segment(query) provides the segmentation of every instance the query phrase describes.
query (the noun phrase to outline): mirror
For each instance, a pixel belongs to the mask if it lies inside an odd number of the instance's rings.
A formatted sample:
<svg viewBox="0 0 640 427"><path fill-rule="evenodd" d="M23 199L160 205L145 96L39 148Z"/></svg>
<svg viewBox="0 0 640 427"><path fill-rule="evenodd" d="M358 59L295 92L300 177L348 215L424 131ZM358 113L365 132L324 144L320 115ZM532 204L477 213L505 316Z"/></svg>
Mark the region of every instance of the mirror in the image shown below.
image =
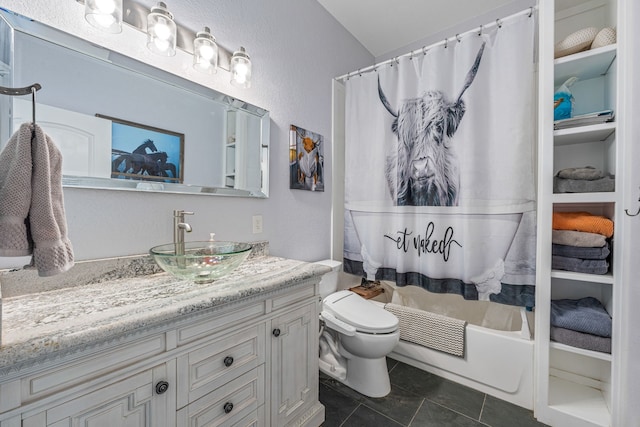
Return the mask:
<svg viewBox="0 0 640 427"><path fill-rule="evenodd" d="M269 112L190 81L18 15L1 11L0 28L3 38L0 48L0 85L18 87L39 83L43 88L37 92L36 121L55 142L63 154L63 185L69 187L135 190L256 197L268 197ZM1 97L0 104L2 111L0 122L1 143L5 143L19 124L32 121L32 104L30 96L22 97Z"/></svg>

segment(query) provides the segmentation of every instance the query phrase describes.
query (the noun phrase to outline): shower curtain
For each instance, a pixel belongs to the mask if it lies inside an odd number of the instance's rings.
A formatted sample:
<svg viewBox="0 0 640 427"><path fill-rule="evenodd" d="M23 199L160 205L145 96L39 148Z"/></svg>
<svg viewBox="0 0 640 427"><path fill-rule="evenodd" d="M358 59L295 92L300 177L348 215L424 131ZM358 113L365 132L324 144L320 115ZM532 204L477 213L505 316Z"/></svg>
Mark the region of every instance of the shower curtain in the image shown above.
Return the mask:
<svg viewBox="0 0 640 427"><path fill-rule="evenodd" d="M533 306L535 277L535 137L534 18L524 14L507 19L489 31L469 33L423 51L391 61L368 73L357 74L346 80L346 110L345 233L344 270L372 280L392 280L399 286L416 285L434 292L458 293L469 299L490 300L512 305Z"/></svg>

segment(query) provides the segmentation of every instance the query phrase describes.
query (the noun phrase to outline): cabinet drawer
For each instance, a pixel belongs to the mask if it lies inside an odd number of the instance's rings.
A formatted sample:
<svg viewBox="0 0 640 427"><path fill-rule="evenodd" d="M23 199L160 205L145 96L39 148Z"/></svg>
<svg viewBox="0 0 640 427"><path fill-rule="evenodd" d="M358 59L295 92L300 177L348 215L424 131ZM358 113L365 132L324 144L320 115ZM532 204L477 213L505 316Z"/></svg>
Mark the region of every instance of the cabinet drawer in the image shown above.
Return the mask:
<svg viewBox="0 0 640 427"><path fill-rule="evenodd" d="M311 298L313 298L316 293L315 289L316 287L315 282L308 282L307 284L293 292L289 292L281 296L276 297L271 300L270 310L273 311L285 308L289 308L293 304Z"/></svg>
<svg viewBox="0 0 640 427"><path fill-rule="evenodd" d="M22 378L22 404L30 402L61 391L93 379L138 362L146 360L155 355L163 353L166 349L166 343L165 334L158 334L133 343L121 346L90 356L85 357L74 363L70 363Z"/></svg>
<svg viewBox="0 0 640 427"><path fill-rule="evenodd" d="M231 380L264 363L265 347L265 324L261 323L237 332L225 338L211 341L178 358L177 364L178 398L177 407L180 408L215 390Z"/></svg>
<svg viewBox="0 0 640 427"><path fill-rule="evenodd" d="M180 328L177 331L177 345L180 346L193 342L198 339L209 337L217 331L221 331L229 327L257 318L265 313L265 307L264 300L260 302L243 308L220 309L216 314L201 321L196 322Z"/></svg>
<svg viewBox="0 0 640 427"><path fill-rule="evenodd" d="M258 419L256 423L252 422L252 415L258 416L258 408L264 404L264 364L234 379L230 382L181 409L177 413L177 427L198 426L206 426L211 427L224 425L226 426L261 425Z"/></svg>

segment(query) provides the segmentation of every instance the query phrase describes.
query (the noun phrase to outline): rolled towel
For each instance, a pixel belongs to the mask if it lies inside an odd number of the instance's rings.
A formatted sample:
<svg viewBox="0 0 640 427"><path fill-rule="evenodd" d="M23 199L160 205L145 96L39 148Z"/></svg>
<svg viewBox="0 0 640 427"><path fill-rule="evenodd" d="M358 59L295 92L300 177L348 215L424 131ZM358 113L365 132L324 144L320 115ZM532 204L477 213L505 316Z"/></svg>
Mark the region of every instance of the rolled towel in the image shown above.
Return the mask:
<svg viewBox="0 0 640 427"><path fill-rule="evenodd" d="M611 354L611 338L594 335L552 326L550 330L550 337L553 341L579 348Z"/></svg>
<svg viewBox="0 0 640 427"><path fill-rule="evenodd" d="M581 247L566 245L552 244L552 255L555 255L564 257L577 258L585 260L602 260L608 258L610 251L608 244L602 247Z"/></svg>
<svg viewBox="0 0 640 427"><path fill-rule="evenodd" d="M552 268L558 270L562 270L590 274L606 274L609 269L609 263L605 260L599 260L575 258L552 255Z"/></svg>
<svg viewBox="0 0 640 427"><path fill-rule="evenodd" d="M561 170L556 173L556 176L560 178L575 180L595 180L603 178L605 176L602 171L591 166L588 166L580 168L566 168Z"/></svg>
<svg viewBox="0 0 640 427"><path fill-rule="evenodd" d="M553 212L552 228L556 230L568 230L581 231L601 234L607 237L613 237L614 226L613 221L603 216L595 215L588 212Z"/></svg>
<svg viewBox="0 0 640 427"><path fill-rule="evenodd" d="M611 317L600 301L592 297L586 297L581 299L560 299L551 301L551 326L563 328L585 333L597 335L603 337L611 337L612 322Z"/></svg>
<svg viewBox="0 0 640 427"><path fill-rule="evenodd" d="M607 244L606 237L600 234L570 230L552 230L552 243L554 244L567 245L581 247L601 247Z"/></svg>

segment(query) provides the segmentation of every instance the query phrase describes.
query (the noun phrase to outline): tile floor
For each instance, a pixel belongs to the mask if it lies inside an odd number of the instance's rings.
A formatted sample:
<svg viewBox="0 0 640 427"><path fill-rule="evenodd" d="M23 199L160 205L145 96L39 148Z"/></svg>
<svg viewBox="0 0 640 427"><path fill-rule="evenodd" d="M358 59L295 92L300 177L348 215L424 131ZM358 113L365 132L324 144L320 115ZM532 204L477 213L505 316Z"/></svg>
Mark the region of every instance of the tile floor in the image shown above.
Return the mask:
<svg viewBox="0 0 640 427"><path fill-rule="evenodd" d="M534 419L532 412L522 408L392 359L388 358L387 363L389 369L392 388L390 394L383 398L370 398L350 389L332 378L320 373L320 400L325 406L325 421L322 427L396 427L400 426L423 427L545 427Z"/></svg>

